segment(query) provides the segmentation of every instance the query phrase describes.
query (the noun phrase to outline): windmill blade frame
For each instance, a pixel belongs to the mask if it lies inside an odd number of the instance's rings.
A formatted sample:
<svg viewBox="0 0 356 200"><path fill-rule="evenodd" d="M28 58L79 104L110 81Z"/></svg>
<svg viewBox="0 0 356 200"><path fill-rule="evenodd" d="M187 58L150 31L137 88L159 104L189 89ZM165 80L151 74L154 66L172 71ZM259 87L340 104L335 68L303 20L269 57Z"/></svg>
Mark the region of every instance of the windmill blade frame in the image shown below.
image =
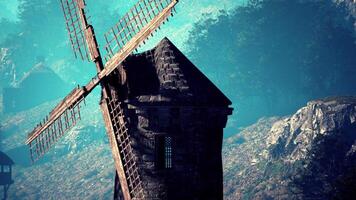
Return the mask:
<svg viewBox="0 0 356 200"><path fill-rule="evenodd" d="M160 13L166 8L174 1L168 0L139 0L119 21L119 22L106 33L104 35L106 43L105 48L107 54L106 54L105 58L107 61L118 52L122 50L129 41L134 37Z"/></svg>
<svg viewBox="0 0 356 200"><path fill-rule="evenodd" d="M28 139L27 137L26 143L30 148L30 153L32 162L36 161L44 155L58 140L60 138L64 136L64 134L74 127L81 118L80 111L82 101L85 103L85 97L100 83L101 79L96 76L84 87L77 87L72 90L45 118L41 123L36 126L32 132L28 134Z"/></svg>
<svg viewBox="0 0 356 200"><path fill-rule="evenodd" d="M178 1L179 0L141 0L138 2L156 2L157 5L161 5L157 9L161 11L155 14L147 24L143 27L141 29L133 38L132 36L125 45L121 48L106 62L104 70L100 72L100 76L106 76L110 75L112 71L116 69L128 56L151 36L166 20L168 20L169 16L173 15L174 8ZM120 46L120 40L118 40L118 35L114 32L111 33L115 40L106 40L109 42L106 46L106 49L109 49L114 41ZM130 12L124 16L128 16L130 15L129 13L133 13L134 18L138 18L140 12L134 11L136 7L141 4L136 4L130 11ZM136 23L132 18L125 27L133 26L132 23ZM166 4L160 4L163 2L170 2ZM130 36L125 35L125 38L129 38ZM108 36L106 33L106 39ZM120 20L118 24L120 24ZM107 51L111 52L110 50ZM111 55L111 53L108 54Z"/></svg>
<svg viewBox="0 0 356 200"><path fill-rule="evenodd" d="M135 157L133 154L133 149L131 143L130 135L128 131L127 122L124 113L123 103L118 100L114 98L109 97L104 100L101 105L102 110L105 111L103 114L106 129L110 144L112 148L113 157L115 162L116 171L119 178L120 184L125 200L136 199L141 199L144 197L143 192L143 188L140 176L138 172L138 167L135 161Z"/></svg>
<svg viewBox="0 0 356 200"><path fill-rule="evenodd" d="M45 154L57 141L60 138L69 130L77 124L77 121L81 119L80 110L81 106L80 105L84 98L81 93L81 89L75 88L66 98L62 100L50 114L43 120L43 124L41 123L29 134L26 143L30 148L31 159L33 163Z"/></svg>
<svg viewBox="0 0 356 200"><path fill-rule="evenodd" d="M62 9L64 15L66 26L67 31L70 39L70 41L75 57L83 60L87 60L90 61L90 55L89 48L87 45L85 31L86 27L83 25L81 16L80 12L85 8L85 2L84 0L80 1L76 0L60 0Z"/></svg>
<svg viewBox="0 0 356 200"><path fill-rule="evenodd" d="M48 117L33 130L28 136L26 143L30 148L31 157L33 161L37 160L47 152L53 146L56 141L77 124L77 121L81 119L80 111L81 105L87 95L100 83L102 87L102 98L101 107L113 155L116 170L119 177L121 186L125 200L138 199L143 199L143 190L139 173L132 150L131 142L127 127L123 109L118 97L114 99L111 95L105 80L130 54L149 38L173 13L174 8L179 0L140 0L119 22L115 27L117 31L113 28L111 33L105 35L107 42L106 48L110 53L108 59L104 67L93 28L87 21L85 13L85 0L61 0L61 3L71 44L75 55L79 55L83 59L91 59L96 65L98 73L86 86L76 88L55 107ZM111 37L115 39L108 39Z"/></svg>

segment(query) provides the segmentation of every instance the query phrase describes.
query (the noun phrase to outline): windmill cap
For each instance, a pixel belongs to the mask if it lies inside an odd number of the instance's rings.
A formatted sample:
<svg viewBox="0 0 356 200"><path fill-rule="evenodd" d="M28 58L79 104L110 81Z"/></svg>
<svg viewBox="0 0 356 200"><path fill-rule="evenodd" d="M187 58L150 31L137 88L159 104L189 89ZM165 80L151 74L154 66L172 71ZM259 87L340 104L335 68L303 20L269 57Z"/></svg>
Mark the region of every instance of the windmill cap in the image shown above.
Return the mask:
<svg viewBox="0 0 356 200"><path fill-rule="evenodd" d="M131 103L158 104L170 104L196 106L227 106L231 105L231 101L179 50L166 36L152 49L148 51L128 57L124 65L126 71L127 81L126 85L128 93L128 99Z"/></svg>

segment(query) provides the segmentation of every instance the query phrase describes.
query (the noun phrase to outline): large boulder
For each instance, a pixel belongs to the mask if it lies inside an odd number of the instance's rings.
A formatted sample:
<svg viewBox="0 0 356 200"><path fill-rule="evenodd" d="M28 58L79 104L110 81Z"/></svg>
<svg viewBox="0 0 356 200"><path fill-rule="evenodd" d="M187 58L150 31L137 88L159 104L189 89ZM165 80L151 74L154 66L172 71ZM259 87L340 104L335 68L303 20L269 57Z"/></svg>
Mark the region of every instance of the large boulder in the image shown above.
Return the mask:
<svg viewBox="0 0 356 200"><path fill-rule="evenodd" d="M355 196L356 180L356 97L334 97L309 102L306 107L301 108L291 117L262 119L255 124L247 128L239 134L225 141L223 153L225 168L225 191L226 199L347 199Z"/></svg>

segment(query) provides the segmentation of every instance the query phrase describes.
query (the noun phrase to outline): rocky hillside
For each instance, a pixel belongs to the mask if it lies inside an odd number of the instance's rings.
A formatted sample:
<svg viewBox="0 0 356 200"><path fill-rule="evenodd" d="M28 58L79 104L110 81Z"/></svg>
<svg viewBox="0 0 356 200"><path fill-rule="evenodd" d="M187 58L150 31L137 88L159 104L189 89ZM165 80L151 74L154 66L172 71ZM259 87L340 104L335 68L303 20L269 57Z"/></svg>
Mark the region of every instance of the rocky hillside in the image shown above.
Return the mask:
<svg viewBox="0 0 356 200"><path fill-rule="evenodd" d="M339 6L346 6L348 9L351 17L353 17L353 20L352 20L354 24L355 32L356 30L356 1L354 0L334 0L335 3Z"/></svg>
<svg viewBox="0 0 356 200"><path fill-rule="evenodd" d="M7 48L0 48L0 89L1 89L5 87L9 87L9 86L14 84L16 80L16 69L14 64L12 60L10 58L9 60L10 50Z"/></svg>
<svg viewBox="0 0 356 200"><path fill-rule="evenodd" d="M339 97L319 100L309 102L307 106L302 108L290 117L261 119L255 124L247 128L240 134L226 140L223 152L225 171L225 193L226 199L352 199L356 194L356 97Z"/></svg>
<svg viewBox="0 0 356 200"><path fill-rule="evenodd" d="M9 189L8 199L112 199L113 193L115 171L109 146L104 127L102 125L102 119L98 103L98 98L92 96L88 98L86 109L82 110L82 116L85 116L79 124L62 138L51 151L47 153L44 157L33 165L30 164L28 148L24 144L27 133L32 129L35 124L43 118L44 114L51 110L58 100L46 103L29 110L10 115L0 117L0 150L12 158L15 163L13 170L13 178L14 182Z"/></svg>
<svg viewBox="0 0 356 200"><path fill-rule="evenodd" d="M290 117L277 117L260 119L257 123L243 130L240 134L225 140L223 151L224 165L224 180L225 200L248 199L348 199L356 195L354 190L356 177L356 97L343 97L313 101ZM29 165L27 149L24 145L24 141L33 124L42 118L41 113L45 113L57 102L50 102L13 116L2 116L0 122L0 150L9 155L16 163L14 170L14 182L9 191L9 199L110 199L112 195L114 179L114 168L108 143L102 121L97 99L87 101L88 107L96 109L83 109L83 121L69 133L42 159L34 165Z"/></svg>

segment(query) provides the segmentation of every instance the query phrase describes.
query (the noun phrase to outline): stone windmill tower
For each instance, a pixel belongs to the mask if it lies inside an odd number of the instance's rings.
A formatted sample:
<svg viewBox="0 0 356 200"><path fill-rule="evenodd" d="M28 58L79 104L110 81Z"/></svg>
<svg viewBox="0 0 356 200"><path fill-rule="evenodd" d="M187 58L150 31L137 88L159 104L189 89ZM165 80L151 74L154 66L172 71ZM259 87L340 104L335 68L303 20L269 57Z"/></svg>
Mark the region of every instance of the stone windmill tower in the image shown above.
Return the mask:
<svg viewBox="0 0 356 200"><path fill-rule="evenodd" d="M127 200L139 199L222 199L222 169L221 152L223 129L226 125L227 117L233 110L228 106L232 103L166 38L159 43L155 49L139 54L131 54L142 43L170 16L178 0L140 0L119 22L109 33L105 34L107 55L105 66L98 48L93 28L87 21L85 13L85 2L81 0L61 0L68 31L75 55L83 59L90 58L96 65L99 74L91 80L86 86L76 88L56 106L54 110L30 133L26 142L29 146L32 160L35 161L48 151L51 146L81 119L80 111L81 105L85 98L99 83L102 88L102 98L100 103L116 169L115 192L114 198Z"/></svg>

